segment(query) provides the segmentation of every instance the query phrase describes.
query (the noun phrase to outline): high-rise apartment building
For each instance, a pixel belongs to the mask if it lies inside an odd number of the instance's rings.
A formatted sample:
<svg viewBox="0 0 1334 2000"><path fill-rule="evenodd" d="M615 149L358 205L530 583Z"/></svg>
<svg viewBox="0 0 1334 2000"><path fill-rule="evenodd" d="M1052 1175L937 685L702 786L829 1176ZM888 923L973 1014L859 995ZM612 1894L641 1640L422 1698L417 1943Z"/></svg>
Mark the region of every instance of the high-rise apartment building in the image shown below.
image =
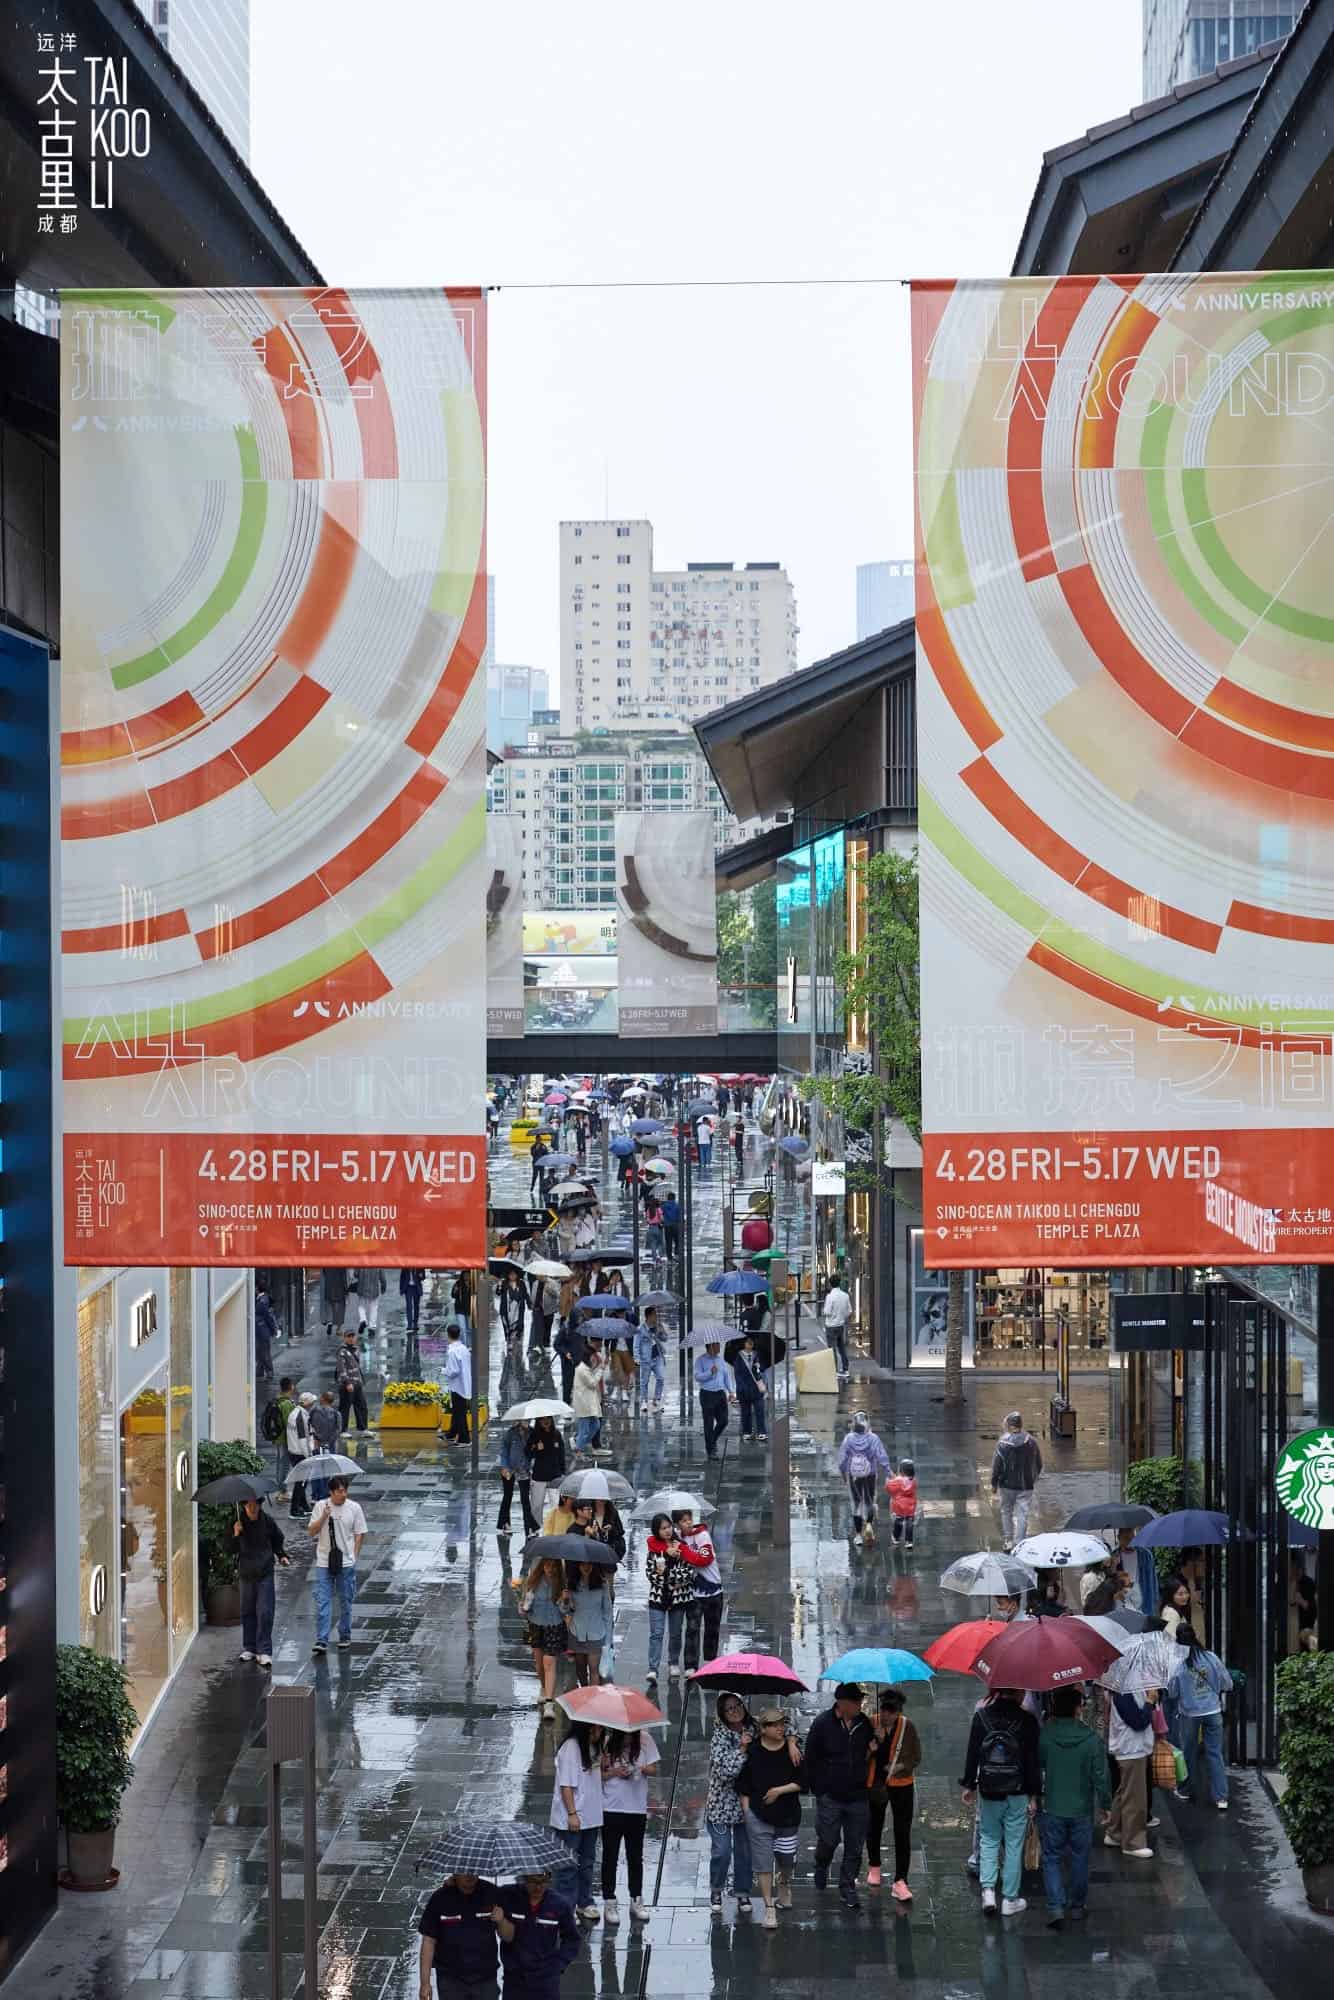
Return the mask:
<svg viewBox="0 0 1334 2000"><path fill-rule="evenodd" d="M869 638L912 616L914 611L914 562L910 559L859 564L856 571L856 632L858 640Z"/></svg>
<svg viewBox="0 0 1334 2000"><path fill-rule="evenodd" d="M137 0L141 11L239 154L248 161L250 144L250 0Z"/></svg>
<svg viewBox="0 0 1334 2000"><path fill-rule="evenodd" d="M653 530L648 521L571 521L560 526L561 714L564 731L686 730L694 718L797 669L796 593L779 563L689 563L683 571L655 571L653 564Z"/></svg>
<svg viewBox="0 0 1334 2000"><path fill-rule="evenodd" d="M1180 84L1206 74L1225 63L1250 54L1289 35L1301 6L1264 4L1264 0L1143 0L1142 55L1142 89L1145 102L1167 94Z"/></svg>

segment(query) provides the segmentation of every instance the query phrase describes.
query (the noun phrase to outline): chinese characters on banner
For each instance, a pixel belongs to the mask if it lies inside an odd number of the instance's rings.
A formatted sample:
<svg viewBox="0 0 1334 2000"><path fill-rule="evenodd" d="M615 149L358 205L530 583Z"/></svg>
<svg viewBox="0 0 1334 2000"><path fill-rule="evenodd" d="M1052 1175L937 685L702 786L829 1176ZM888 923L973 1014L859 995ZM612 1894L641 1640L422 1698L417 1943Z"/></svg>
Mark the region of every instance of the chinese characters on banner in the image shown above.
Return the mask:
<svg viewBox="0 0 1334 2000"><path fill-rule="evenodd" d="M1334 441L1334 273L1065 279L917 285L914 290L925 1264L1105 1265L1329 1260L1334 1254L1329 1187L1334 1176L1334 588L1326 534Z"/></svg>
<svg viewBox="0 0 1334 2000"><path fill-rule="evenodd" d="M62 836L66 1261L83 1264L476 1264L485 1256L484 1084L487 872L484 817L484 303L478 292L64 293L62 304Z"/></svg>

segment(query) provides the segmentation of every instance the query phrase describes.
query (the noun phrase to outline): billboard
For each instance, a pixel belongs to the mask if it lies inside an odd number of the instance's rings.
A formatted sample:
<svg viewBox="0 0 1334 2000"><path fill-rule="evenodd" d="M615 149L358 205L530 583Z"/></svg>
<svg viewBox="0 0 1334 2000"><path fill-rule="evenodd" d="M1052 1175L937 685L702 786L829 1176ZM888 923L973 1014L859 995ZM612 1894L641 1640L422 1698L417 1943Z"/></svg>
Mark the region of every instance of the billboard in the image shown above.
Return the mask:
<svg viewBox="0 0 1334 2000"><path fill-rule="evenodd" d="M530 957L568 956L615 956L617 949L617 922L614 910L589 910L525 911L523 915L523 952Z"/></svg>
<svg viewBox="0 0 1334 2000"><path fill-rule="evenodd" d="M619 1034L625 1039L669 1035L711 1035L717 1032L717 957L713 816L712 812L616 813L615 844L620 976Z"/></svg>
<svg viewBox="0 0 1334 2000"><path fill-rule="evenodd" d="M935 283L914 287L925 1260L928 1265L1320 1262L1334 1257L1334 1070L1334 698L1334 591L1327 532L1334 375L1334 273Z"/></svg>
<svg viewBox="0 0 1334 2000"><path fill-rule="evenodd" d="M65 292L62 302L62 818L66 1261L83 1264L469 1264L484 1257L485 826L484 302L479 292Z"/></svg>
<svg viewBox="0 0 1334 2000"><path fill-rule="evenodd" d="M522 849L522 821L515 815L490 812L487 816L487 849L488 871L486 949L487 1038L510 1039L522 1037L524 1008L523 983L524 931Z"/></svg>

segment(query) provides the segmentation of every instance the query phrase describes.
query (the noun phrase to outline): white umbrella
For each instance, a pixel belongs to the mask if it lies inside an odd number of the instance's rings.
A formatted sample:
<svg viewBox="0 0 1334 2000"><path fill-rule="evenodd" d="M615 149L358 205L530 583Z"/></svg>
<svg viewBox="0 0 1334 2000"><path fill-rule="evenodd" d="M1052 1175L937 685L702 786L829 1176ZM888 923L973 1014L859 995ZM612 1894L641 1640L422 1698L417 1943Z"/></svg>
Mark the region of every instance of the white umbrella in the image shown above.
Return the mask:
<svg viewBox="0 0 1334 2000"><path fill-rule="evenodd" d="M1096 1536L1084 1532L1063 1530L1031 1536L1015 1544L1012 1553L1015 1559L1036 1569L1083 1567L1105 1563L1108 1557L1107 1544Z"/></svg>
<svg viewBox="0 0 1334 2000"><path fill-rule="evenodd" d="M365 1470L359 1463L344 1455L330 1452L310 1455L302 1459L293 1461L289 1475L289 1483L297 1483L315 1479L329 1480L337 1475L350 1479Z"/></svg>
<svg viewBox="0 0 1334 2000"><path fill-rule="evenodd" d="M983 1550L961 1557L951 1564L939 1579L942 1588L967 1595L986 1596L1015 1596L1036 1586L1037 1578L1032 1569L1008 1554Z"/></svg>
<svg viewBox="0 0 1334 2000"><path fill-rule="evenodd" d="M1098 1684L1115 1693L1141 1693L1150 1688L1165 1689L1184 1662L1185 1652L1167 1632L1147 1632L1132 1636L1132 1643L1098 1680Z"/></svg>
<svg viewBox="0 0 1334 2000"><path fill-rule="evenodd" d="M590 1192L586 1182L571 1180L566 1180L553 1187L550 1191L551 1195L557 1198L573 1195L582 1195Z"/></svg>
<svg viewBox="0 0 1334 2000"><path fill-rule="evenodd" d="M660 1157L646 1163L642 1171L649 1174L662 1175L674 1175L677 1171L676 1167L671 1161Z"/></svg>
<svg viewBox="0 0 1334 2000"><path fill-rule="evenodd" d="M1082 1614L1073 1614L1097 1631L1107 1642L1115 1647L1119 1655L1123 1655L1135 1642L1139 1635L1133 1634L1108 1615Z"/></svg>
<svg viewBox="0 0 1334 2000"><path fill-rule="evenodd" d="M556 1280L565 1280L574 1276L574 1271L567 1265L552 1259L536 1258L524 1266L527 1273L534 1276Z"/></svg>
<svg viewBox="0 0 1334 2000"><path fill-rule="evenodd" d="M614 1471L598 1469L586 1469L567 1474L560 1482L559 1491L562 1497L584 1500L608 1500L619 1503L632 1502L635 1497L634 1489L624 1477Z"/></svg>
<svg viewBox="0 0 1334 2000"><path fill-rule="evenodd" d="M570 1405L559 1399L538 1397L516 1403L503 1413L498 1421L505 1422L527 1421L532 1422L542 1417L551 1417L559 1421L574 1416Z"/></svg>
<svg viewBox="0 0 1334 2000"><path fill-rule="evenodd" d="M659 1489L645 1498L634 1510L636 1519L650 1519L654 1514L663 1513L669 1514L690 1510L698 1521L716 1512L716 1506L699 1496L683 1489Z"/></svg>

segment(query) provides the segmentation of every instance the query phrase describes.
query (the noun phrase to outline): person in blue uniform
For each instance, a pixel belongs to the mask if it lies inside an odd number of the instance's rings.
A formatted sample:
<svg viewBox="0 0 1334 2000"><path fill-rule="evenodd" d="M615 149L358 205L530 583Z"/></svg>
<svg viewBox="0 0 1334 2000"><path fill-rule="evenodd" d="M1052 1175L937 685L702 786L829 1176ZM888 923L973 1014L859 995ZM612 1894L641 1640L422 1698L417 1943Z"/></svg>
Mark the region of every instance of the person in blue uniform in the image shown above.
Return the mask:
<svg viewBox="0 0 1334 2000"><path fill-rule="evenodd" d="M447 1878L429 1900L420 1920L419 2000L431 2000L431 1974L434 1969L437 2000L497 2000L497 1926L494 1914L499 1892L495 1884L468 1873L456 1873Z"/></svg>
<svg viewBox="0 0 1334 2000"><path fill-rule="evenodd" d="M504 2000L559 2000L561 1974L580 1952L580 1932L570 1903L551 1891L549 1874L527 1876L521 1883L501 1891L493 1911L504 1975Z"/></svg>

